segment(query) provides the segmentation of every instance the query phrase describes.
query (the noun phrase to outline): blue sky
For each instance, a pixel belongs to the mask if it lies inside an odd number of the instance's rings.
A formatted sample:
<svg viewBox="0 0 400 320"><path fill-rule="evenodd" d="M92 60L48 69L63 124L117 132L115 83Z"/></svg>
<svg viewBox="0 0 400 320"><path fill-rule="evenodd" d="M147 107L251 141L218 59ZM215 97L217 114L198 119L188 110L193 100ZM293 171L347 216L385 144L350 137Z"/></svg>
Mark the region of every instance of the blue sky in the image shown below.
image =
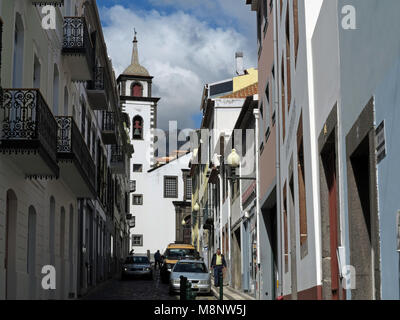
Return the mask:
<svg viewBox="0 0 400 320"><path fill-rule="evenodd" d="M200 101L204 84L225 79L233 76L235 70L234 57L235 51L243 51L245 55L245 67L255 67L257 62L256 53L256 38L255 13L245 4L246 0L97 0L109 54L112 59L114 68L117 76L130 64L134 27L138 32L140 63L148 69L153 78L154 96L161 97L158 109L159 127L168 129L168 120L178 120L178 128L197 128L201 122Z"/></svg>

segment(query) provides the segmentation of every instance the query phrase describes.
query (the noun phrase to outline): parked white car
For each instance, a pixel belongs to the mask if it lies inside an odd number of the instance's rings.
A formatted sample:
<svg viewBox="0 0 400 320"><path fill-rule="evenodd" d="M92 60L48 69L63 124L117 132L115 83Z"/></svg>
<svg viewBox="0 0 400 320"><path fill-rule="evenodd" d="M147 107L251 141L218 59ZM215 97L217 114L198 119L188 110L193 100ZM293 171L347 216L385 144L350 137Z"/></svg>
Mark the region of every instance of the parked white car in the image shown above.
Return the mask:
<svg viewBox="0 0 400 320"><path fill-rule="evenodd" d="M171 294L180 292L180 276L185 276L192 285L193 292L211 294L211 276L207 267L203 261L197 260L179 260L175 265L171 272L169 290Z"/></svg>

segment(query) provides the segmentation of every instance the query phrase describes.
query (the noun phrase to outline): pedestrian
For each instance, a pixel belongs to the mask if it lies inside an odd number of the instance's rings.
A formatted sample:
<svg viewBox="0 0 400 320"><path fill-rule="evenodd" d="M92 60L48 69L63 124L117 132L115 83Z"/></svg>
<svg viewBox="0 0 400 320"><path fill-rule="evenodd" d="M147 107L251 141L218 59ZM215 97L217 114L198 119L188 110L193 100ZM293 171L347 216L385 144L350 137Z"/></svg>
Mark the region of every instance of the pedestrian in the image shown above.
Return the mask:
<svg viewBox="0 0 400 320"><path fill-rule="evenodd" d="M223 283L221 284L219 283L220 275L226 267L226 262L223 254L221 254L220 248L218 248L216 254L213 255L211 263L211 269L213 270L214 274L214 284L217 288L218 287L221 285L223 285Z"/></svg>
<svg viewBox="0 0 400 320"><path fill-rule="evenodd" d="M161 265L162 261L161 255L159 250L158 249L154 256L155 260L155 268L156 270L158 265L160 270L161 269Z"/></svg>

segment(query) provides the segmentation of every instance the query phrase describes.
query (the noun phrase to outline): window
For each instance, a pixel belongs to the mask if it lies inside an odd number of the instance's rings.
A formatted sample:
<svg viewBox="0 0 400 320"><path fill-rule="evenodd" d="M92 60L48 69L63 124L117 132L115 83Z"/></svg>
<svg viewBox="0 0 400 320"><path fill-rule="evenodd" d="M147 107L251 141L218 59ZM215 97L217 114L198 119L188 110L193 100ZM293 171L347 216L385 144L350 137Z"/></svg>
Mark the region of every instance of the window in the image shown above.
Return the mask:
<svg viewBox="0 0 400 320"><path fill-rule="evenodd" d="M185 192L185 196L186 200L191 200L192 192L192 178L188 176L186 178Z"/></svg>
<svg viewBox="0 0 400 320"><path fill-rule="evenodd" d="M40 89L40 85L41 69L41 65L39 60L37 56L35 54L34 59L34 65L33 82L33 87L37 89Z"/></svg>
<svg viewBox="0 0 400 320"><path fill-rule="evenodd" d="M287 10L286 19L286 69L287 75L286 79L287 93L287 102L288 110L290 110L291 100L291 66L290 59L291 55L290 34L289 13L289 10Z"/></svg>
<svg viewBox="0 0 400 320"><path fill-rule="evenodd" d="M397 216L397 251L400 252L400 211L398 211Z"/></svg>
<svg viewBox="0 0 400 320"><path fill-rule="evenodd" d="M15 27L14 42L13 73L13 88L22 88L23 68L24 44L24 28L21 16L18 14L16 14Z"/></svg>
<svg viewBox="0 0 400 320"><path fill-rule="evenodd" d="M134 140L139 140L143 139L143 118L137 115L133 119L133 124L132 128L133 132L132 137Z"/></svg>
<svg viewBox="0 0 400 320"><path fill-rule="evenodd" d="M133 164L133 172L137 173L141 173L143 169L143 165L141 164Z"/></svg>
<svg viewBox="0 0 400 320"><path fill-rule="evenodd" d="M96 142L96 135L95 126L93 123L92 128L93 128L92 131L92 155L94 159L95 157L95 149L96 145L95 140Z"/></svg>
<svg viewBox="0 0 400 320"><path fill-rule="evenodd" d="M294 35L294 43L295 49L294 47L295 53L295 64L297 64L297 60L299 44L299 31L298 12L298 0L293 0L293 9Z"/></svg>
<svg viewBox="0 0 400 320"><path fill-rule="evenodd" d="M131 96L136 97L142 97L143 95L143 86L139 83L133 83L131 87Z"/></svg>
<svg viewBox="0 0 400 320"><path fill-rule="evenodd" d="M143 246L143 235L132 235L132 246Z"/></svg>
<svg viewBox="0 0 400 320"><path fill-rule="evenodd" d="M82 107L81 124L81 132L83 137L85 136L86 124L86 109L84 101L82 101Z"/></svg>
<svg viewBox="0 0 400 320"><path fill-rule="evenodd" d="M297 133L298 162L298 178L299 200L299 207L300 215L299 219L300 229L300 245L303 246L307 241L307 223L306 200L306 194L305 177L304 158L303 131L302 114L300 117L298 130Z"/></svg>
<svg viewBox="0 0 400 320"><path fill-rule="evenodd" d="M57 65L54 65L53 84L53 113L56 117L57 116L59 111L58 107L59 101L59 86L60 82L59 73Z"/></svg>
<svg viewBox="0 0 400 320"><path fill-rule="evenodd" d="M289 257L288 248L288 228L287 209L287 189L286 182L285 182L283 190L283 214L284 234L284 257L285 273L289 272L288 271L288 255Z"/></svg>
<svg viewBox="0 0 400 320"><path fill-rule="evenodd" d="M133 195L132 204L135 205L143 205L143 195Z"/></svg>
<svg viewBox="0 0 400 320"><path fill-rule="evenodd" d="M270 93L270 83L268 82L266 86L265 93L265 115L266 131L268 131L270 126L271 119L270 118L270 110L271 106Z"/></svg>
<svg viewBox="0 0 400 320"><path fill-rule="evenodd" d="M178 178L175 176L165 176L164 179L164 198L177 198L178 196Z"/></svg>
<svg viewBox="0 0 400 320"><path fill-rule="evenodd" d="M268 27L268 5L267 0L265 0L262 5L263 5L263 9L264 23L263 31L264 35L264 37Z"/></svg>
<svg viewBox="0 0 400 320"><path fill-rule="evenodd" d="M285 81L284 66L284 56L282 56L281 67L281 85L282 107L281 111L282 113L282 132L283 130L282 138L283 142L285 139L285 117L286 113L285 94L285 89L284 85Z"/></svg>
<svg viewBox="0 0 400 320"><path fill-rule="evenodd" d="M258 51L258 56L261 52L261 22L262 18L261 14L261 10L258 10L257 17L257 33Z"/></svg>

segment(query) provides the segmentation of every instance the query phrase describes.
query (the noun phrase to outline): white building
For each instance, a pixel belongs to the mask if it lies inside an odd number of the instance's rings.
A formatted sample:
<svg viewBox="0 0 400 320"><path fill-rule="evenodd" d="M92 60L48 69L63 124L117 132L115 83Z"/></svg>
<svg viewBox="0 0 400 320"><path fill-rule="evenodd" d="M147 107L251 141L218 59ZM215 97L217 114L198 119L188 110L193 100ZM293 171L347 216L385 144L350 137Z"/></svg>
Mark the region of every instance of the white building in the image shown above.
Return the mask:
<svg viewBox="0 0 400 320"><path fill-rule="evenodd" d="M0 299L63 299L76 297L117 272L119 259L125 255L128 230L125 220L127 210L122 205L128 186L126 172L113 170L116 164L113 160L111 144L119 144L123 151L119 163L126 161L129 156L127 135L122 124L115 78L108 57L95 1L70 0L65 2L65 6L55 6L56 30L42 28L42 7L33 5L31 0L10 1L0 1L0 15L3 22L1 85L4 89L4 98L0 110L0 259ZM42 268L47 265L54 266L56 273L56 290L47 290L42 287ZM110 181L118 181L120 197L115 198L121 201L112 201ZM39 1L43 4L55 1Z"/></svg>
<svg viewBox="0 0 400 320"><path fill-rule="evenodd" d="M130 206L134 221L134 226L131 230L131 239L130 248L135 250L135 253L145 253L149 250L153 254L158 250L162 250L170 243L176 241L176 216L173 201L183 199L184 191L184 174L182 169L187 169L190 158L187 154L160 166L156 167L155 148L155 142L157 119L157 104L160 99L152 96L152 77L144 67L139 64L138 43L135 35L133 43L132 59L131 63L117 79L120 97L123 108L128 115L131 123L129 133L135 149L135 154L130 164L130 177L134 187L131 196Z"/></svg>

